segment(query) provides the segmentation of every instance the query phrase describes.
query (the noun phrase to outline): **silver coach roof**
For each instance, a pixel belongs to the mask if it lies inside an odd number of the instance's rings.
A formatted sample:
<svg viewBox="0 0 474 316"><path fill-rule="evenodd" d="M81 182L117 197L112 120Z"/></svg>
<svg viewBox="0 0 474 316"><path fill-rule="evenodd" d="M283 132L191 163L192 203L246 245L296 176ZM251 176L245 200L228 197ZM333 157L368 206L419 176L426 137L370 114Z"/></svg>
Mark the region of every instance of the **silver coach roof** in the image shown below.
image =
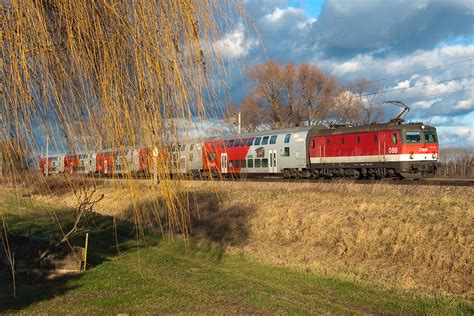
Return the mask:
<svg viewBox="0 0 474 316"><path fill-rule="evenodd" d="M233 134L225 135L221 137L215 137L207 138L206 141L211 141L221 139L225 140L232 139L244 138L262 136L269 136L277 134L287 134L301 132L307 132L311 130L315 130L326 129L326 127L319 125L315 125L311 126L305 126L289 128L279 129L274 129L262 131L250 132L238 134Z"/></svg>

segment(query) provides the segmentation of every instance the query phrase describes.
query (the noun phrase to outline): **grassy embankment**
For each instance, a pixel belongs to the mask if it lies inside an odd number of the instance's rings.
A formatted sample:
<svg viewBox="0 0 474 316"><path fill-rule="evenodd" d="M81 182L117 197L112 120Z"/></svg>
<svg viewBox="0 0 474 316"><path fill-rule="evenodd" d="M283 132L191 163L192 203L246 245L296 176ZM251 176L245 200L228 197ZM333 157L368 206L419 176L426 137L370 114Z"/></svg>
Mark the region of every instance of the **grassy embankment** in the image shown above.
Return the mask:
<svg viewBox="0 0 474 316"><path fill-rule="evenodd" d="M98 214L95 220L97 227L91 227L90 269L86 274L72 277L64 277L53 279L17 280L17 298L13 300L9 283L2 281L0 288L0 311L19 311L31 313L56 313L139 312L170 313L176 312L245 313L275 312L296 313L333 313L337 314L356 313L424 313L452 314L471 313L474 307L468 302L448 296L438 295L434 297L417 295L414 291L401 291L325 275L293 267L278 267L253 260L242 254L223 254L220 247L204 247L193 243L188 251L179 240L167 241L151 235L147 236L147 243L137 249L132 224L119 220L117 226L118 245L115 241L112 217ZM12 233L25 233L30 228L31 234L56 239L61 235L54 213L65 228L71 224L71 212L62 210L49 204L32 203L27 199L2 192L0 199L2 213ZM82 243L80 239L72 243Z"/></svg>
<svg viewBox="0 0 474 316"><path fill-rule="evenodd" d="M374 282L386 286L409 290L416 289L431 294L449 293L474 299L473 267L474 247L474 187L402 186L388 183L358 184L347 182L336 182L328 184L300 183L220 182L185 181L180 184L182 190L188 190L192 225L192 236L197 239L219 244L231 253L243 253L261 262L274 265L293 266L322 273L335 274L345 279ZM98 189L106 196L97 206L97 212L132 220L137 211L142 221L154 225L155 214L150 213L153 203L153 195L147 187L147 182L129 183L123 181L113 184L107 183ZM74 206L75 200L68 189L55 194L35 195L35 199L60 205Z"/></svg>

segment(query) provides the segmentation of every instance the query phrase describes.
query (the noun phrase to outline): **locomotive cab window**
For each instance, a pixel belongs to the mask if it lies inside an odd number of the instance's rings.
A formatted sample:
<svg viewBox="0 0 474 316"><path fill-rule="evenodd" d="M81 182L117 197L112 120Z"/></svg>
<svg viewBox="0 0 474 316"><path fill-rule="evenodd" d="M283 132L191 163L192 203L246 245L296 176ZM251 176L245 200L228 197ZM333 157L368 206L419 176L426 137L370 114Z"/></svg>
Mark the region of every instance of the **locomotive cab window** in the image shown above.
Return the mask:
<svg viewBox="0 0 474 316"><path fill-rule="evenodd" d="M223 140L221 143L221 148L224 149L226 145L226 141Z"/></svg>
<svg viewBox="0 0 474 316"><path fill-rule="evenodd" d="M234 147L239 147L240 145L240 140L236 139L238 140L234 140Z"/></svg>
<svg viewBox="0 0 474 316"><path fill-rule="evenodd" d="M436 143L437 141L436 132L434 131L425 131L424 133L425 139L425 143Z"/></svg>
<svg viewBox="0 0 474 316"><path fill-rule="evenodd" d="M254 145L260 145L261 139L261 137L257 137L255 140Z"/></svg>
<svg viewBox="0 0 474 316"><path fill-rule="evenodd" d="M270 139L270 144L276 144L277 136L278 135L272 135Z"/></svg>
<svg viewBox="0 0 474 316"><path fill-rule="evenodd" d="M396 133L392 133L392 140L393 144L397 144L398 142L398 134Z"/></svg>
<svg viewBox="0 0 474 316"><path fill-rule="evenodd" d="M286 134L285 137L284 143L289 143L291 136L291 134Z"/></svg>
<svg viewBox="0 0 474 316"><path fill-rule="evenodd" d="M421 132L419 131L406 131L406 137L405 135L406 143L421 143Z"/></svg>
<svg viewBox="0 0 474 316"><path fill-rule="evenodd" d="M268 144L269 136L264 136L262 140L262 145L267 145Z"/></svg>

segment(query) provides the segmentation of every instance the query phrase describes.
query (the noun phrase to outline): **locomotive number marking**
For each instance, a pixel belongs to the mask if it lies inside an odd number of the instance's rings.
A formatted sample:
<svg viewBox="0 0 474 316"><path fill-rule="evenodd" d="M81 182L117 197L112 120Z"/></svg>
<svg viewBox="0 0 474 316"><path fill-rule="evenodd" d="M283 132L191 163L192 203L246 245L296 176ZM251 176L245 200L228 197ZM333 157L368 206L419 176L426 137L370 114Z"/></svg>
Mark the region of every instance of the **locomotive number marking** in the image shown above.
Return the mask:
<svg viewBox="0 0 474 316"><path fill-rule="evenodd" d="M398 153L398 147L390 147L389 149L388 147L388 152L392 154L394 154Z"/></svg>
<svg viewBox="0 0 474 316"><path fill-rule="evenodd" d="M428 148L419 148L419 152L428 152Z"/></svg>

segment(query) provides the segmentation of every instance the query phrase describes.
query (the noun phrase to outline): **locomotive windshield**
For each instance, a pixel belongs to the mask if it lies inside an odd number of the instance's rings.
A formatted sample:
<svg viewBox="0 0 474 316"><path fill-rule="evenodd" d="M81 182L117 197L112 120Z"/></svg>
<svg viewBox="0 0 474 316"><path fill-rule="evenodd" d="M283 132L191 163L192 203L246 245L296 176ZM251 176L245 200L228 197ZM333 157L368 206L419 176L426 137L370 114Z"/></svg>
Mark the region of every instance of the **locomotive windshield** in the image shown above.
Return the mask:
<svg viewBox="0 0 474 316"><path fill-rule="evenodd" d="M421 132L419 131L407 131L406 134L406 143L421 143L422 138L421 137Z"/></svg>
<svg viewBox="0 0 474 316"><path fill-rule="evenodd" d="M424 133L425 143L437 143L437 140L436 131L425 131Z"/></svg>

